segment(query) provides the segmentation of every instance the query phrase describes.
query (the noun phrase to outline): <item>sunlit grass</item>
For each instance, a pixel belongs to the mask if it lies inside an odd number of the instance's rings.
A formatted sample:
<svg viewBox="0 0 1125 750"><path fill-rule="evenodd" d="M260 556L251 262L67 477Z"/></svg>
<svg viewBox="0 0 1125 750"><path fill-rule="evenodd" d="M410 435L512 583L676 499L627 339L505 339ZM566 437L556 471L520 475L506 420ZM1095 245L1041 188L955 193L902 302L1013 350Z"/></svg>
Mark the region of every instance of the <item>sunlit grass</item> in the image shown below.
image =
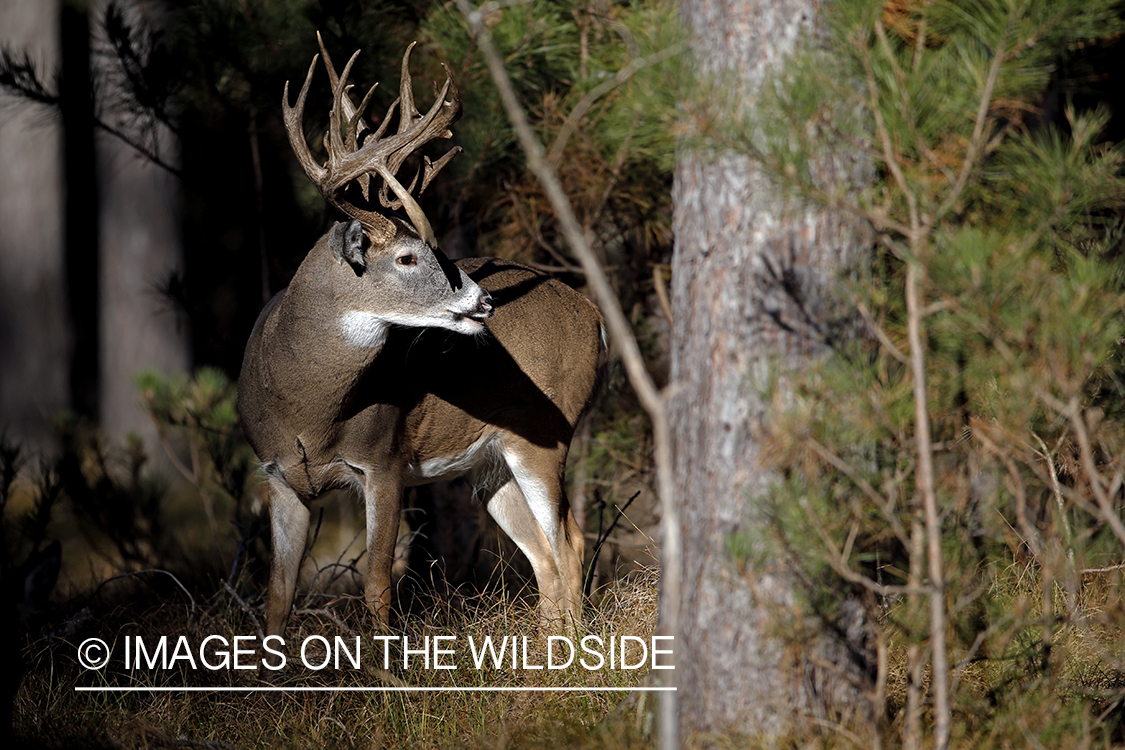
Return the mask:
<svg viewBox="0 0 1125 750"><path fill-rule="evenodd" d="M235 747L362 747L390 745L417 748L518 746L543 742L563 746L629 747L646 741L643 734L651 728L651 701L624 701L628 692L491 692L77 693L75 686L118 686L433 687L631 687L646 684L649 668L590 671L575 664L565 669L524 669L522 647L526 637L528 665L545 665L548 634L568 635L576 644L581 636L637 636L647 640L656 625L657 575L644 570L610 584L582 627L540 631L534 609L525 599L489 594L406 618L388 631L377 630L359 602L343 601L333 608L338 623L315 615L294 616L286 634L287 665L281 670L190 669L182 660L170 669L123 669L121 654L123 638L140 635L153 644L162 633L172 641L184 634L195 647L208 635L254 635L253 627L240 608L218 604L194 609L180 601L151 605L145 612L122 609L85 622L65 641L42 640L33 645L31 669L15 702L18 734L43 746L105 745L152 748L186 740ZM382 649L373 647L372 636L387 635L410 637L413 647L429 636L454 636L442 647L455 649L456 670L425 669L419 655L403 668L400 649L393 647L390 669L384 670ZM310 636L343 637L350 648L358 635L363 645L359 670L344 659L340 668L308 669L300 662L299 643ZM522 650L515 669L507 658L501 666L474 669L467 638L480 642L485 636L517 638ZM115 641L114 659L104 673L83 671L75 662L76 644L89 636ZM259 664L260 650L245 662ZM323 657L310 648L310 663ZM636 662L635 650L626 652Z"/></svg>

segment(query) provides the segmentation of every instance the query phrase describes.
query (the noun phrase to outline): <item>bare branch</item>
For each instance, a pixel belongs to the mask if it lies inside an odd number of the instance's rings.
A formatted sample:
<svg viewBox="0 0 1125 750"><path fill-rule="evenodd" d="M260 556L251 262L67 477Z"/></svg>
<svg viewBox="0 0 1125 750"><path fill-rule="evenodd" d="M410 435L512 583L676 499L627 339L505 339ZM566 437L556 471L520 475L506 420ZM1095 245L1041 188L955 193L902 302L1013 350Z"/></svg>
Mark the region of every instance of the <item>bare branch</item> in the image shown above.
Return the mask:
<svg viewBox="0 0 1125 750"><path fill-rule="evenodd" d="M681 552L678 512L673 502L671 437L667 409L667 394L658 390L648 372L635 337L607 277L589 245L554 169L545 157L543 148L532 130L482 16L467 0L457 0L457 5L468 21L499 90L502 101L528 160L528 166L539 180L558 218L565 237L586 273L586 278L602 309L609 332L619 349L627 374L640 402L652 420L654 435L654 461L657 468L657 486L663 513L664 541L662 551L662 576L665 595L668 599L666 628L673 637L679 635L680 568ZM669 748L678 746L678 726L675 692L669 691L661 694L661 746ZM666 680L674 684L674 671Z"/></svg>
<svg viewBox="0 0 1125 750"><path fill-rule="evenodd" d="M812 524L826 551L825 558L831 568L842 578L850 583L860 586L880 596L894 596L906 594L930 594L931 590L925 587L909 585L901 586L892 586L878 583L867 576L854 570L849 566L846 555L838 548L816 514L809 506L805 499L801 503L811 524Z"/></svg>
<svg viewBox="0 0 1125 750"><path fill-rule="evenodd" d="M922 497L930 586L931 685L934 699L935 750L945 750L949 744L951 715L949 700L949 668L945 633L944 572L940 523L937 504L927 395L925 361L921 328L922 317L919 298L918 279L919 269L916 261L907 263L905 291L908 320L908 332L915 407L915 423L914 428L918 465L917 486Z"/></svg>
<svg viewBox="0 0 1125 750"><path fill-rule="evenodd" d="M231 585L228 581L224 580L222 585L226 591L238 605L241 610L247 615L258 633L259 637L265 639L265 634L257 618L252 609Z"/></svg>
<svg viewBox="0 0 1125 750"><path fill-rule="evenodd" d="M890 339L885 330L874 319L867 307L866 303L856 295L853 295L853 302L856 306L857 310L875 336L889 354L896 360L902 364L909 364L909 359Z"/></svg>

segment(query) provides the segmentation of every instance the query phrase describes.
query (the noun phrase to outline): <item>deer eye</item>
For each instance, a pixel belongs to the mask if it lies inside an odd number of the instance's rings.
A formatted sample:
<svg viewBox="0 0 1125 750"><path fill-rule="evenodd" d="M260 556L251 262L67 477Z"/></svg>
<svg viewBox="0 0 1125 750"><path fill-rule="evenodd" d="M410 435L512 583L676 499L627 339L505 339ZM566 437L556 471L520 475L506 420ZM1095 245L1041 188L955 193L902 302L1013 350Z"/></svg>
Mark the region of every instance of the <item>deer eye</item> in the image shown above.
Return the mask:
<svg viewBox="0 0 1125 750"><path fill-rule="evenodd" d="M408 266L412 266L417 264L417 256L413 252L396 257L396 261L399 265Z"/></svg>

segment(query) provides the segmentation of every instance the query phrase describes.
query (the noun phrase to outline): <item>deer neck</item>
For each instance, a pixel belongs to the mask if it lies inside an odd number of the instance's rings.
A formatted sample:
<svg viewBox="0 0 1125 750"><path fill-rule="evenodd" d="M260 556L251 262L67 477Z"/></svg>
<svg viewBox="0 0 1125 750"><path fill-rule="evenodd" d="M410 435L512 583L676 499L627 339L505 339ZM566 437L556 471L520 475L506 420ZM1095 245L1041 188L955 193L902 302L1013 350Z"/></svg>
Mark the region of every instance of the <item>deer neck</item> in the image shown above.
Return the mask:
<svg viewBox="0 0 1125 750"><path fill-rule="evenodd" d="M360 381L384 347L390 324L373 314L357 309L333 282L336 274L353 272L344 265L343 269L329 250L319 246L303 262L274 315L274 324L265 332L281 355L270 359L274 371L270 376L276 393L284 383L284 391L296 400L307 401L308 409L318 411L324 421L335 422L346 409Z"/></svg>

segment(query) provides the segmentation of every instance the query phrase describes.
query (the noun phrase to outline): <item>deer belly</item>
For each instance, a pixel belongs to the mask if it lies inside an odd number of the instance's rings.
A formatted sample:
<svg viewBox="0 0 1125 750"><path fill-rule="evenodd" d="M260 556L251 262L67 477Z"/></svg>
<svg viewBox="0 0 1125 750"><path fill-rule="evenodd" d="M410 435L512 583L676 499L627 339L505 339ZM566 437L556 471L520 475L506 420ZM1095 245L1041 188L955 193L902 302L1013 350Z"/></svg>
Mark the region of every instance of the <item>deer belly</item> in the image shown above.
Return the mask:
<svg viewBox="0 0 1125 750"><path fill-rule="evenodd" d="M410 463L407 468L408 477L406 484L410 486L436 481L452 479L467 474L476 474L490 470L493 465L502 460L496 446L495 435L484 435L466 448L444 451L438 451Z"/></svg>

